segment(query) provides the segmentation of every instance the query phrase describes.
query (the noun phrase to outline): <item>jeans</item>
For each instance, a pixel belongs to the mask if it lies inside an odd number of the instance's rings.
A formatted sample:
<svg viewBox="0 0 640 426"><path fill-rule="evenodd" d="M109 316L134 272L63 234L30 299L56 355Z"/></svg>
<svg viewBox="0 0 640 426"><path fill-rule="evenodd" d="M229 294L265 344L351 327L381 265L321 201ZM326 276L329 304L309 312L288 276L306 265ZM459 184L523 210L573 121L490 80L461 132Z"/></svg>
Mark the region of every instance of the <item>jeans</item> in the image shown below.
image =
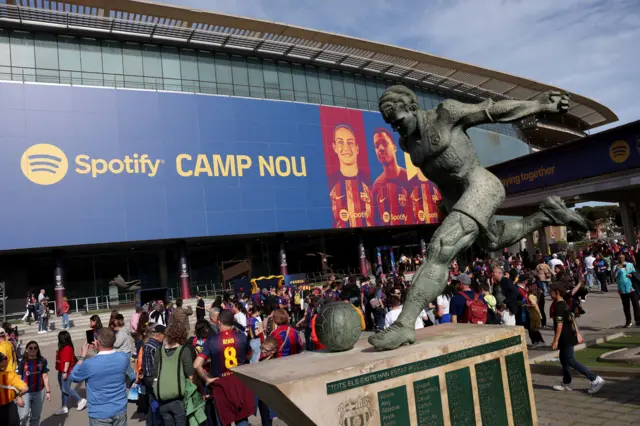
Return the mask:
<svg viewBox="0 0 640 426"><path fill-rule="evenodd" d="M587 283L590 290L593 286L594 281L598 287L598 289L601 289L600 283L596 277L593 269L587 269L586 272L585 276L585 280Z"/></svg>
<svg viewBox="0 0 640 426"><path fill-rule="evenodd" d="M40 315L40 317L38 319L39 324L39 328L38 331L45 331L46 329L45 325L46 321L46 318L43 316L45 315Z"/></svg>
<svg viewBox="0 0 640 426"><path fill-rule="evenodd" d="M273 420L277 415L269 408L265 402L258 400L258 409L261 419L261 426L272 426Z"/></svg>
<svg viewBox="0 0 640 426"><path fill-rule="evenodd" d="M70 396L79 401L83 398L71 387L72 383L69 377L65 380L62 379L62 372L58 372L58 382L61 390L62 398L62 407L66 407L68 403L69 397Z"/></svg>
<svg viewBox="0 0 640 426"><path fill-rule="evenodd" d="M46 393L45 389L40 390L42 391L26 393L23 397L24 403L24 407L18 407L18 411L20 419L20 426L26 426L27 422L31 426L39 426L40 422L40 418Z"/></svg>
<svg viewBox="0 0 640 426"><path fill-rule="evenodd" d="M163 426L186 426L187 422L186 415L186 409L183 400L178 399L172 401L160 403L159 407L159 411L163 422Z"/></svg>
<svg viewBox="0 0 640 426"><path fill-rule="evenodd" d="M252 351L251 359L250 360L250 364L258 363L260 358L261 350L261 340L258 338L254 338L256 339L251 339L249 343Z"/></svg>
<svg viewBox="0 0 640 426"><path fill-rule="evenodd" d="M589 381L594 381L597 376L592 373L589 369L575 360L574 353L574 346L567 346L563 347L560 347L559 356L562 367L563 377L563 384L568 385L572 382L571 368L572 368L587 377Z"/></svg>
<svg viewBox="0 0 640 426"><path fill-rule="evenodd" d="M109 418L103 419L99 419L89 418L89 422L90 426L127 426L127 411Z"/></svg>
<svg viewBox="0 0 640 426"><path fill-rule="evenodd" d="M64 313L62 316L62 328L65 329L69 328L69 318L68 313Z"/></svg>
<svg viewBox="0 0 640 426"><path fill-rule="evenodd" d="M631 293L623 294L619 294L622 301L623 309L625 317L625 325L631 324L631 306L633 306L634 318L636 325L640 325L640 305L638 293L632 289Z"/></svg>

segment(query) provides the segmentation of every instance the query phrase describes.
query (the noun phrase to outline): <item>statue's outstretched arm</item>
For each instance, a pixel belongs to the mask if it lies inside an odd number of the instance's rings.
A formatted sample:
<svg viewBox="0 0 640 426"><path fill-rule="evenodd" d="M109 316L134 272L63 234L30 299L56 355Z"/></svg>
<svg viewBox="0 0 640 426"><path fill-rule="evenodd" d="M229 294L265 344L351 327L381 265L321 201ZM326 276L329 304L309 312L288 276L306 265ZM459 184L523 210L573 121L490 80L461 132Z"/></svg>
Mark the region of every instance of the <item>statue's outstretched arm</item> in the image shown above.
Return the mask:
<svg viewBox="0 0 640 426"><path fill-rule="evenodd" d="M446 117L454 123L462 126L466 129L481 124L495 122L512 122L533 115L541 113L563 113L569 110L569 98L567 94L562 94L558 92L546 92L541 98L529 101L509 100L505 100L493 102L490 98L478 104L469 104L451 100L447 100L438 107L438 115L442 118Z"/></svg>

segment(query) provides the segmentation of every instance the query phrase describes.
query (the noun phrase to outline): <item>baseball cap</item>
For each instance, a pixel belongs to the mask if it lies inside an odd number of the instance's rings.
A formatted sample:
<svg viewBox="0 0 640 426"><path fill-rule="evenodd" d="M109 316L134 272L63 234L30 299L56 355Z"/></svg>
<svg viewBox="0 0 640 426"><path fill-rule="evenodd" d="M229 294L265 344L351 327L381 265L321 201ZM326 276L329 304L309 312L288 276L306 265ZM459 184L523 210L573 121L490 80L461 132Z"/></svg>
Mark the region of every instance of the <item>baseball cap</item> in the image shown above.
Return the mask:
<svg viewBox="0 0 640 426"><path fill-rule="evenodd" d="M471 280L468 274L462 273L462 274L457 275L455 279L462 284L466 285L470 285L471 284Z"/></svg>

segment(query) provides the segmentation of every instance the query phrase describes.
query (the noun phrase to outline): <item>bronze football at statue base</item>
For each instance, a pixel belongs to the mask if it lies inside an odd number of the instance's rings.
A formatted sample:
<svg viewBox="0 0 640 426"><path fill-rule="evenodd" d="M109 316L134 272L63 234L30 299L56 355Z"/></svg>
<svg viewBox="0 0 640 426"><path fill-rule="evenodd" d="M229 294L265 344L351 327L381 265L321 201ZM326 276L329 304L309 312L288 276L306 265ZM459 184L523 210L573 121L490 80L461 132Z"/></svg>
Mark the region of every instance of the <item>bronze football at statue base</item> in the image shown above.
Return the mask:
<svg viewBox="0 0 640 426"><path fill-rule="evenodd" d="M469 104L447 99L434 110L421 110L416 95L405 86L396 85L387 89L380 98L379 107L384 119L400 135L399 146L408 153L414 165L420 168L424 175L438 185L442 195L442 205L448 214L433 236L424 263L416 273L399 318L392 326L369 338L369 343L379 349L388 350L415 342L415 321L421 310L443 292L446 286L449 265L459 254L477 241L486 251L496 251L514 244L530 233L542 227L554 225L571 225L587 230L587 224L578 214L566 207L559 197L550 197L541 204L538 212L517 221L497 222L494 215L505 199L505 191L500 179L481 166L466 129L485 123L515 121L540 113L566 113L569 107L569 95L553 92L544 93L539 100L526 101L506 100L494 102L490 99L478 104Z"/></svg>

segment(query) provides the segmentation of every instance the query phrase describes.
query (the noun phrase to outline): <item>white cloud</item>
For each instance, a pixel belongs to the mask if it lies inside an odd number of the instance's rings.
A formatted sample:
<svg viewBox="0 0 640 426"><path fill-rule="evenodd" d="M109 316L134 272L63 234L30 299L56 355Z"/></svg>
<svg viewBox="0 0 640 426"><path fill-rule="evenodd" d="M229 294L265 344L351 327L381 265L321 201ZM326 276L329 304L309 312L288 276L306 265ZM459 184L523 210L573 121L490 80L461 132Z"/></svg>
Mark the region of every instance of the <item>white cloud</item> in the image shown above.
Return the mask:
<svg viewBox="0 0 640 426"><path fill-rule="evenodd" d="M635 97L640 93L640 81L637 77L640 66L640 0L431 0L427 2L416 0L326 0L319 2L306 0L163 0L168 3L275 21L354 36L402 46L555 85L598 101L611 108L620 118L619 124L640 119L640 108Z"/></svg>

